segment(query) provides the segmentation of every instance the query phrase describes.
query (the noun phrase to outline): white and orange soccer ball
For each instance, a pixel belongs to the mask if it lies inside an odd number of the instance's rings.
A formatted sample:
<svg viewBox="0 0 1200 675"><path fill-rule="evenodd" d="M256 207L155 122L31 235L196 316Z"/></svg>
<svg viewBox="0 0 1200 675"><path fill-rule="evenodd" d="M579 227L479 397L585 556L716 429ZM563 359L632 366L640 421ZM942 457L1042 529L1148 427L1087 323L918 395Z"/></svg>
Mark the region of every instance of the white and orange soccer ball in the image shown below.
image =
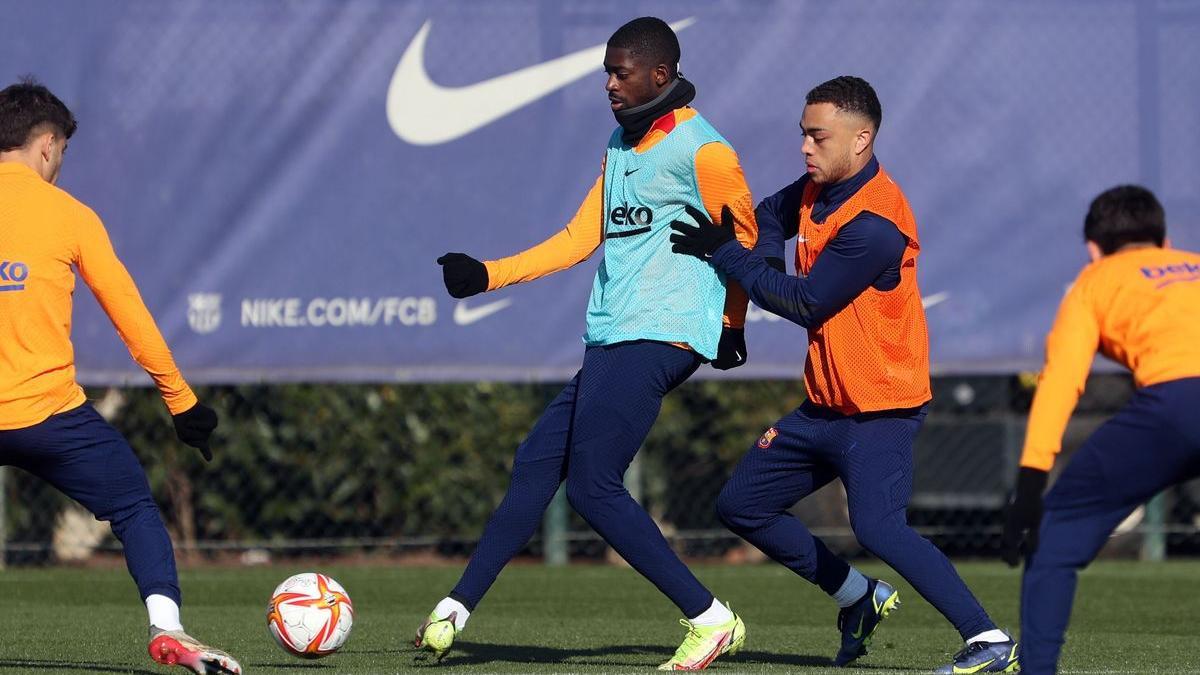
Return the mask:
<svg viewBox="0 0 1200 675"><path fill-rule="evenodd" d="M334 653L345 643L350 634L353 623L353 608L351 600L343 587L331 578L323 574L310 572L298 574L288 578L274 590L267 612L268 629L275 640L288 653L303 658L318 658Z"/></svg>

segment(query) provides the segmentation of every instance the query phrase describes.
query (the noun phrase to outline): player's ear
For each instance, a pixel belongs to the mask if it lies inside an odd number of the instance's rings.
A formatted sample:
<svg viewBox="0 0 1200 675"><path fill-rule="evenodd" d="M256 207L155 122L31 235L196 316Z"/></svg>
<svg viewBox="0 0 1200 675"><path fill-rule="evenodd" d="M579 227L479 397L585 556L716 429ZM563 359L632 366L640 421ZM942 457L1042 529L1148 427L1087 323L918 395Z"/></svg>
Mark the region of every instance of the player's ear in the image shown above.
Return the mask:
<svg viewBox="0 0 1200 675"><path fill-rule="evenodd" d="M864 127L859 129L856 135L854 145L854 151L856 155L862 154L870 147L873 140L874 132L870 127Z"/></svg>
<svg viewBox="0 0 1200 675"><path fill-rule="evenodd" d="M666 64L659 64L654 69L654 77L656 85L661 88L665 86L670 80L670 70Z"/></svg>
<svg viewBox="0 0 1200 675"><path fill-rule="evenodd" d="M40 154L45 162L50 162L53 156L53 150L55 135L53 132L46 132L40 136L37 142Z"/></svg>

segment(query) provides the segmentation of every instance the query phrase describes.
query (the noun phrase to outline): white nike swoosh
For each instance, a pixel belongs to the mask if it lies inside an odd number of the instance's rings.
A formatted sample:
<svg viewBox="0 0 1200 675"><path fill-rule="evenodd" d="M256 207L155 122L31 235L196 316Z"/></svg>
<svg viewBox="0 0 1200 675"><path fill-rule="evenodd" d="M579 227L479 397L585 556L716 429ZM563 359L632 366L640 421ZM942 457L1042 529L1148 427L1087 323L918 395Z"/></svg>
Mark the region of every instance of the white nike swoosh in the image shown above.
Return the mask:
<svg viewBox="0 0 1200 675"><path fill-rule="evenodd" d="M392 129L401 139L415 145L434 145L458 139L570 84L602 67L606 44L597 45L548 61L463 87L442 87L430 79L425 66L425 46L433 20L427 20L404 52L393 74L386 97L387 118ZM696 21L692 17L670 24L677 32Z"/></svg>
<svg viewBox="0 0 1200 675"><path fill-rule="evenodd" d="M468 307L465 300L459 301L455 307L453 314L453 319L456 324L462 326L470 325L502 310L512 304L512 300L507 298L474 307Z"/></svg>
<svg viewBox="0 0 1200 675"><path fill-rule="evenodd" d="M929 295L922 298L922 304L924 309L928 309L941 303L948 299L951 294L948 292L941 292Z"/></svg>

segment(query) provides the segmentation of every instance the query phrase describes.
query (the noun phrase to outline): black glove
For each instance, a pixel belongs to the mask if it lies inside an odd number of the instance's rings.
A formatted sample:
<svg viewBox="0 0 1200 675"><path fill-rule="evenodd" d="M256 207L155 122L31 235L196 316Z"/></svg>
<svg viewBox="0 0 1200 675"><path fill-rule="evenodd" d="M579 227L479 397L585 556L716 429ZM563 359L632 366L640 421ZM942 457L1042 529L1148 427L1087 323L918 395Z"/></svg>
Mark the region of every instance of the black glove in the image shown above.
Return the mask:
<svg viewBox="0 0 1200 675"><path fill-rule="evenodd" d="M738 367L746 363L747 355L744 333L744 329L728 327L724 327L719 342L717 356L710 362L713 368L719 370L727 370Z"/></svg>
<svg viewBox="0 0 1200 675"><path fill-rule="evenodd" d="M174 424L178 438L184 443L199 450L206 461L211 461L212 455L209 445L211 434L218 425L218 418L215 411L198 402L193 407L182 413L173 415Z"/></svg>
<svg viewBox="0 0 1200 675"><path fill-rule="evenodd" d="M1007 512L1002 539L1001 558L1012 567L1018 566L1022 557L1030 555L1036 551L1038 544L1038 535L1043 509L1043 494L1047 481L1047 472L1028 467L1020 467L1015 492Z"/></svg>
<svg viewBox="0 0 1200 675"><path fill-rule="evenodd" d="M779 272L786 274L786 266L782 258L774 257L765 257L764 259L767 265Z"/></svg>
<svg viewBox="0 0 1200 675"><path fill-rule="evenodd" d="M670 237L673 252L694 256L701 259L708 259L722 244L735 239L734 228L734 217L728 206L722 206L721 225L714 224L705 213L689 205L685 205L686 212L697 222L696 226L680 221L673 221L670 225L675 232Z"/></svg>
<svg viewBox="0 0 1200 675"><path fill-rule="evenodd" d="M450 295L455 298L465 298L486 291L489 283L489 278L487 270L484 264L470 256L462 253L452 252L439 257L436 262L442 266L443 277L446 288Z"/></svg>

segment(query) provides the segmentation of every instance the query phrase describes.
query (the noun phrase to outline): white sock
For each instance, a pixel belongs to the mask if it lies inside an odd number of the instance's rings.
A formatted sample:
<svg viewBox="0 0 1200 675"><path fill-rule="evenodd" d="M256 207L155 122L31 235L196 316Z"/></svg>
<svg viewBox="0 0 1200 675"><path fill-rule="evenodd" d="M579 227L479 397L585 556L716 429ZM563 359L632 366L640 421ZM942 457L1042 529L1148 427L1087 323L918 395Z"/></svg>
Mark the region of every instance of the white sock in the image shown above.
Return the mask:
<svg viewBox="0 0 1200 675"><path fill-rule="evenodd" d="M434 610L435 617L446 618L452 613L456 613L455 620L455 628L459 633L463 630L471 612L460 602L449 597L446 597L438 603Z"/></svg>
<svg viewBox="0 0 1200 675"><path fill-rule="evenodd" d="M998 629L993 629L988 631L981 633L966 640L966 644L976 643L974 642L1001 643L1011 641L1011 637L1004 632Z"/></svg>
<svg viewBox="0 0 1200 675"><path fill-rule="evenodd" d="M841 608L848 607L856 603L866 595L869 586L868 579L852 566L847 577L837 592L832 595L833 598Z"/></svg>
<svg viewBox="0 0 1200 675"><path fill-rule="evenodd" d="M182 630L180 619L180 608L173 600L165 596L157 594L152 594L145 599L150 625L166 631Z"/></svg>
<svg viewBox="0 0 1200 675"><path fill-rule="evenodd" d="M723 624L733 619L733 615L729 608L721 604L715 597L710 607L699 615L688 620L694 625L705 626L713 626Z"/></svg>

